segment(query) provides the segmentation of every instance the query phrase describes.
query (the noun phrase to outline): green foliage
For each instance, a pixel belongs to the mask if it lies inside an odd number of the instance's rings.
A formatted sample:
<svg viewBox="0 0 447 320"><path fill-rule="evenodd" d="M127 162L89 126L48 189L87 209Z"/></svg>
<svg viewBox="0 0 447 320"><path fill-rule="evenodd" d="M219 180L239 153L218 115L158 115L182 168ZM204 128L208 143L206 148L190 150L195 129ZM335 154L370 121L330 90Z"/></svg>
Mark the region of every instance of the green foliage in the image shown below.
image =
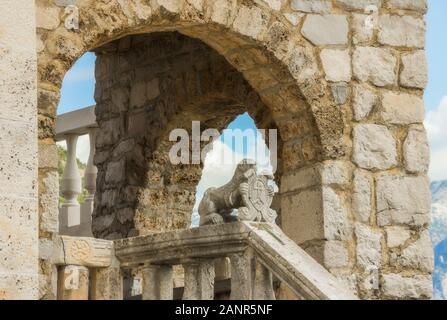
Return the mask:
<svg viewBox="0 0 447 320"><path fill-rule="evenodd" d="M67 158L67 150L62 147L58 145L57 147L58 151L58 166L59 182L61 183ZM78 201L79 203L83 203L88 193L86 189L82 187L82 191L81 193L78 197ZM78 167L83 172L86 168L86 164L77 159L77 163ZM60 192L59 197L59 205L62 205L65 201L65 200L62 194ZM84 178L82 175L82 186L84 186Z"/></svg>

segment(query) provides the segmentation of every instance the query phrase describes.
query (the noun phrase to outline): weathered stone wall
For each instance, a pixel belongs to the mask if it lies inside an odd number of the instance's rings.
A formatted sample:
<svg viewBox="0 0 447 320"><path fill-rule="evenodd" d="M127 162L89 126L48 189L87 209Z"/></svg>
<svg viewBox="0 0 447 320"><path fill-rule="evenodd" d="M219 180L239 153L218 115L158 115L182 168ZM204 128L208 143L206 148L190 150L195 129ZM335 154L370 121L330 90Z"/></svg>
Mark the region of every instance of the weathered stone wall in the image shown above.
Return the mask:
<svg viewBox="0 0 447 320"><path fill-rule="evenodd" d="M37 167L38 163L37 150L37 135L36 66L34 5L32 1L22 0L5 0L0 3L0 68L0 227L0 300L7 299L38 299L38 230Z"/></svg>
<svg viewBox="0 0 447 320"><path fill-rule="evenodd" d="M259 96L233 67L221 56L202 42L176 33L154 33L156 34L127 37L97 49L96 115L99 126L96 143L97 148L95 162L98 168L98 176L93 229L96 237L117 238L146 234L144 233L188 228L195 199L196 188L201 176L202 164L172 165L169 159L169 151L173 144L169 139L170 130L179 128L187 130L192 138L192 121L200 121L201 131L209 128L222 129L238 115L248 111L259 125L267 124L272 118Z"/></svg>
<svg viewBox="0 0 447 320"><path fill-rule="evenodd" d="M432 251L427 233L430 201L427 178L428 148L422 121L424 116L422 98L426 80L426 67L424 47L426 0L329 0L255 1L190 1L174 0L140 1L86 0L78 3L80 11L80 29L76 32L65 30L62 9L39 0L42 6L38 11L46 17L38 29L39 71L39 136L41 143L52 143L54 117L63 75L82 53L129 34L174 31L199 39L214 49L241 73L271 113L272 122L279 128L282 141L281 216L282 227L289 236L311 253L331 271L357 289L362 298L428 298L431 294ZM372 4L379 8L377 17L365 15L365 8ZM119 124L127 128L126 118L116 117ZM41 190L39 199L53 199ZM115 139L111 130L108 139ZM152 137L158 142L162 135Z"/></svg>

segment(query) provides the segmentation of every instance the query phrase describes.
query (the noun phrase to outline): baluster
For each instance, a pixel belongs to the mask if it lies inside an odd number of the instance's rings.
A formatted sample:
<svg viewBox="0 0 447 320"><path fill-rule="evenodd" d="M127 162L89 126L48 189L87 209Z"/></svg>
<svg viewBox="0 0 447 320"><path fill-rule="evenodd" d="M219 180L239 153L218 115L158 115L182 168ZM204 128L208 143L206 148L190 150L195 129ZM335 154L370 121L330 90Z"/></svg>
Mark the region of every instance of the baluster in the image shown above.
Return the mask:
<svg viewBox="0 0 447 320"><path fill-rule="evenodd" d="M94 198L96 190L96 182L97 174L98 170L94 164L94 157L96 149L95 146L95 140L97 128L89 128L89 134L90 146L89 155L84 176L84 186L88 193L85 199L85 201L81 206L81 213L80 222L82 226L82 236L93 236L91 232L92 215L94 208Z"/></svg>
<svg viewBox="0 0 447 320"><path fill-rule="evenodd" d="M172 266L164 265L153 265L147 264L142 267L143 281L143 287L142 300L173 300L173 270Z"/></svg>
<svg viewBox="0 0 447 320"><path fill-rule="evenodd" d="M253 296L254 267L253 255L252 251L248 249L242 252L233 254L230 255L231 271L231 289L230 300L252 300Z"/></svg>
<svg viewBox="0 0 447 320"><path fill-rule="evenodd" d="M275 300L275 294L273 288L273 280L272 273L264 265L260 263L259 259L256 258L255 261L256 266L255 273L255 279L253 289L253 300Z"/></svg>
<svg viewBox="0 0 447 320"><path fill-rule="evenodd" d="M214 263L214 259L210 259L206 260L193 260L182 263L185 271L185 283L184 287L183 300L214 300L214 282L215 278Z"/></svg>
<svg viewBox="0 0 447 320"><path fill-rule="evenodd" d="M58 274L58 300L88 300L89 296L89 272L88 268L81 266L68 265L62 267Z"/></svg>
<svg viewBox="0 0 447 320"><path fill-rule="evenodd" d="M76 159L76 151L78 136L77 134L66 134L67 152L67 159L61 184L61 190L65 200L64 204L62 205L60 217L60 224L61 228L65 228L81 224L80 223L80 206L77 200L78 195L81 193L81 178Z"/></svg>

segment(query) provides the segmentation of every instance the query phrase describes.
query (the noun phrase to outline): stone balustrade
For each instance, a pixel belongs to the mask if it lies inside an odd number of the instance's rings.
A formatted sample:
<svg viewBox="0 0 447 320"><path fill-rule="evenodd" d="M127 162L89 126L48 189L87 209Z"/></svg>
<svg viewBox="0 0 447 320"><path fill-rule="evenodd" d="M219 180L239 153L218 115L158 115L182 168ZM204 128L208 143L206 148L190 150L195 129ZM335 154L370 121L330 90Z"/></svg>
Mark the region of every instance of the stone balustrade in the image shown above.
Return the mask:
<svg viewBox="0 0 447 320"><path fill-rule="evenodd" d="M95 107L93 106L63 114L58 116L56 122L56 141L60 141L65 140L67 145L67 158L61 183L61 192L65 200L59 211L59 233L64 235L83 236L92 236L91 226L92 216L94 205L94 196L96 188L96 183L97 169L93 163L93 159L95 152L95 137L97 128L95 112ZM82 181L76 158L76 153L78 137L87 134L89 135L90 147L88 162L84 174L84 187L88 192L84 202L80 205L77 199L82 190Z"/></svg>
<svg viewBox="0 0 447 320"><path fill-rule="evenodd" d="M73 299L123 299L123 271L130 268L139 268L142 276L142 300L170 300L174 299L193 300L213 300L224 286L219 275L227 257L230 262L230 286L225 289L230 292L230 299L239 300L270 300L275 299L274 277L290 289L300 299L356 299L355 295L332 275L299 247L276 226L268 223L238 222L155 234L112 241L99 239L63 236L58 236L56 240L53 261L58 266L58 299L68 300ZM184 272L184 288L174 288L174 266L182 265Z"/></svg>

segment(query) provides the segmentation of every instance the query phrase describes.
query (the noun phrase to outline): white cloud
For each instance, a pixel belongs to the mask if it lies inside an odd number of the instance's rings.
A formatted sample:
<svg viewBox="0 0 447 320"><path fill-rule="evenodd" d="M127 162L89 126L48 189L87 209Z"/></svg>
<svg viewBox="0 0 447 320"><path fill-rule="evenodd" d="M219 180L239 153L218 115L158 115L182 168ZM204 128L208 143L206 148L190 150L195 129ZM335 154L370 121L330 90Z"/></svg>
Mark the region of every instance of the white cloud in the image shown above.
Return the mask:
<svg viewBox="0 0 447 320"><path fill-rule="evenodd" d="M427 115L425 123L427 130L431 148L431 160L429 176L433 181L442 180L447 180L447 95L441 100L441 102L437 109L430 111Z"/></svg>

